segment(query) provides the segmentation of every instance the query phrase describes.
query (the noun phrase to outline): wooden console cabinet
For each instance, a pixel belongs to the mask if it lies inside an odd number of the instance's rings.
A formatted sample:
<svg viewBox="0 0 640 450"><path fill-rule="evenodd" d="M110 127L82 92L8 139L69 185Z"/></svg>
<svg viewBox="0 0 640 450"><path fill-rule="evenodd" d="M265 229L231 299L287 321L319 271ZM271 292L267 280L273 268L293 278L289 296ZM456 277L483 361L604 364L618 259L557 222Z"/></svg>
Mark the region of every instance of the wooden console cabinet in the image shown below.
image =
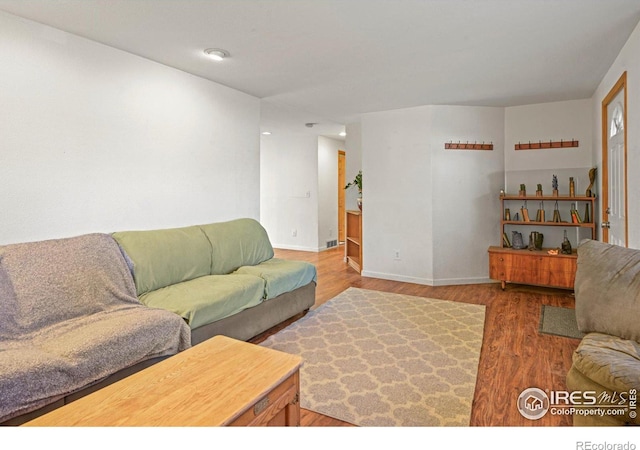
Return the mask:
<svg viewBox="0 0 640 450"><path fill-rule="evenodd" d="M536 285L569 289L573 289L577 264L577 256L575 252L571 255L549 255L546 250L537 251L519 250L497 247L489 247L489 275L491 279L501 281L503 290L508 282Z"/></svg>
<svg viewBox="0 0 640 450"><path fill-rule="evenodd" d="M349 210L346 213L346 231L345 254L345 260L351 267L359 273L361 273L362 267L362 215L361 211Z"/></svg>
<svg viewBox="0 0 640 450"><path fill-rule="evenodd" d="M574 249L571 255L558 254L550 255L547 248L540 250L516 249L507 246L511 231L518 230L524 232L523 240L527 241L526 231L538 231L562 228L579 231L583 238L596 239L596 225L594 219L595 197L547 196L527 196L501 195L501 206L500 239L502 246L489 246L489 274L490 278L501 282L503 290L508 282L569 289L573 289L577 265L576 240L572 244ZM589 217L582 218L578 221L573 221L570 206L576 210L589 211ZM546 202L548 213L538 216L535 209ZM532 208L531 217L525 217L522 207L526 208L529 201ZM554 221L554 209L558 210L558 217L565 220ZM506 214L507 208L511 213ZM552 209L548 207L554 205Z"/></svg>

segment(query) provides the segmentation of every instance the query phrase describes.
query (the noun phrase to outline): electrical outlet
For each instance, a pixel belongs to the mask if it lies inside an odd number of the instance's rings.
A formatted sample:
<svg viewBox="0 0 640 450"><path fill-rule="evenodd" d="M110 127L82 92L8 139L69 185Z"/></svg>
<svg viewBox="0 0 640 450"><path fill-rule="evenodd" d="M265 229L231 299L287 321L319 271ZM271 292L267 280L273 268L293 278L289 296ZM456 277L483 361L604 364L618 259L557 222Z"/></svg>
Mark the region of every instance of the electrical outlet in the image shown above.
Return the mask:
<svg viewBox="0 0 640 450"><path fill-rule="evenodd" d="M291 234L292 237L297 237L297 229L292 229Z"/></svg>
<svg viewBox="0 0 640 450"><path fill-rule="evenodd" d="M398 250L394 250L394 260L401 260L400 251Z"/></svg>

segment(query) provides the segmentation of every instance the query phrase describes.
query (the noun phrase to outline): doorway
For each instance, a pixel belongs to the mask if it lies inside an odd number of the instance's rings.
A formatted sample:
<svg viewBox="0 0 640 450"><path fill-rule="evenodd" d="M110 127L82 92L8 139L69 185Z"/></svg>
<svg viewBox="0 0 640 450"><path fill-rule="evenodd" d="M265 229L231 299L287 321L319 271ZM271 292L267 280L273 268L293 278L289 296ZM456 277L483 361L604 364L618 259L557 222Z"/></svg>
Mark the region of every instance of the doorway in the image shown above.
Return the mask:
<svg viewBox="0 0 640 450"><path fill-rule="evenodd" d="M624 247L628 246L628 217L627 194L627 118L626 72L625 71L602 102L602 184L603 188L602 203L602 219L603 241Z"/></svg>
<svg viewBox="0 0 640 450"><path fill-rule="evenodd" d="M346 214L345 199L345 190L344 188L346 184L346 153L340 149L338 152L338 240L340 243L344 243L346 238L345 233L345 218Z"/></svg>

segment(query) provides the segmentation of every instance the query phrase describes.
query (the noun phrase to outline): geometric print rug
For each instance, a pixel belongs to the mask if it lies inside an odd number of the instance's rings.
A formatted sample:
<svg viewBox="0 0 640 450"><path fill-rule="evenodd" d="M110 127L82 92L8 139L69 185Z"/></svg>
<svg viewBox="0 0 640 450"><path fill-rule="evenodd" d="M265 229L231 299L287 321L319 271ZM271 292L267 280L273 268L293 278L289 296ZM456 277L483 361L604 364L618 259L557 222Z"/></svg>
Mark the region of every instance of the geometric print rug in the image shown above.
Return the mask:
<svg viewBox="0 0 640 450"><path fill-rule="evenodd" d="M300 407L360 426L388 427L393 426L469 426L485 320L485 306L353 288L348 288L333 299L310 311L302 318L264 341L260 345L303 357L300 373Z"/></svg>

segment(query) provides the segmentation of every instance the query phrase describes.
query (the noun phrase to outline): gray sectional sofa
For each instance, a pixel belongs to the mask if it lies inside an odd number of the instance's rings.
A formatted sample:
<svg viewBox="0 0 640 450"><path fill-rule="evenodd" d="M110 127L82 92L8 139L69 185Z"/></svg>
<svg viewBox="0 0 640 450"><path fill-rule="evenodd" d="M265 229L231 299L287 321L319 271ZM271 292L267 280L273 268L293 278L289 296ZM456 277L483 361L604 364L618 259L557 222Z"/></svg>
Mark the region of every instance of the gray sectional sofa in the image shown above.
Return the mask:
<svg viewBox="0 0 640 450"><path fill-rule="evenodd" d="M117 232L112 234L93 234L64 239L0 246L0 371L0 424L17 425L65 404L218 334L247 340L310 308L315 303L316 269L311 263L276 259L266 232L256 220L239 219L227 222L162 230Z"/></svg>
<svg viewBox="0 0 640 450"><path fill-rule="evenodd" d="M573 355L573 362L566 380L567 386L583 404L576 407L577 411L573 417L573 424L577 426L622 425L640 425L638 414L640 407L636 399L640 391L640 250L626 248L592 240L583 240L577 248L578 256L575 284L575 305L578 328L586 334Z"/></svg>

